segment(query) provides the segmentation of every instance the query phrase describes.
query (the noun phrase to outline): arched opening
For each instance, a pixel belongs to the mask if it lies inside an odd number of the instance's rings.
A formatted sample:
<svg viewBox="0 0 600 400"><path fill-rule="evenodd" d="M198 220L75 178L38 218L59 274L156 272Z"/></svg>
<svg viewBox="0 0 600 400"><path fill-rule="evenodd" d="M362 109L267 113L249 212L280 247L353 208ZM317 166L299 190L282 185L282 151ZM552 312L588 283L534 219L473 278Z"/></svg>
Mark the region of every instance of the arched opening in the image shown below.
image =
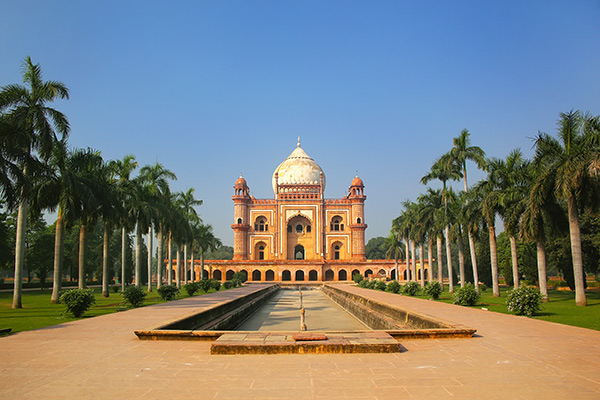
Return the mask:
<svg viewBox="0 0 600 400"><path fill-rule="evenodd" d="M254 270L252 273L252 281L261 281L261 271L259 270Z"/></svg>
<svg viewBox="0 0 600 400"><path fill-rule="evenodd" d="M255 243L254 250L254 259L257 260L265 260L265 256L267 247L267 244L262 241Z"/></svg>
<svg viewBox="0 0 600 400"><path fill-rule="evenodd" d="M301 224L297 224L295 228L296 233L299 234L303 233L304 229L303 225Z"/></svg>
<svg viewBox="0 0 600 400"><path fill-rule="evenodd" d="M233 279L234 273L234 271L232 270L227 270L226 273L226 280L230 280Z"/></svg>
<svg viewBox="0 0 600 400"><path fill-rule="evenodd" d="M364 277L367 278L373 275L373 271L370 269L369 269L365 270L365 272Z"/></svg>
<svg viewBox="0 0 600 400"><path fill-rule="evenodd" d="M338 276L338 280L340 281L344 281L348 280L347 274L346 270L343 270L343 269L339 271Z"/></svg>
<svg viewBox="0 0 600 400"><path fill-rule="evenodd" d="M427 280L429 279L428 275L428 271L430 270L426 269L424 271L424 279Z"/></svg>
<svg viewBox="0 0 600 400"><path fill-rule="evenodd" d="M305 254L304 247L301 245L297 245L294 249L294 259L297 260L304 260L305 258Z"/></svg>
<svg viewBox="0 0 600 400"><path fill-rule="evenodd" d="M289 270L286 270L282 271L282 281L291 281L291 274Z"/></svg>
<svg viewBox="0 0 600 400"><path fill-rule="evenodd" d="M295 281L304 281L304 271L300 270L297 270L295 274Z"/></svg>
<svg viewBox="0 0 600 400"><path fill-rule="evenodd" d="M386 277L387 275L386 271L384 269L380 269L378 272L378 276L381 277Z"/></svg>
<svg viewBox="0 0 600 400"><path fill-rule="evenodd" d="M361 224L362 222L361 218L359 218L361 217L357 218L357 224Z"/></svg>
<svg viewBox="0 0 600 400"><path fill-rule="evenodd" d="M245 270L243 269L239 271L240 278L245 282L248 278L248 272Z"/></svg>
<svg viewBox="0 0 600 400"><path fill-rule="evenodd" d="M203 268L202 275L201 279L207 279L209 278L209 274L207 270Z"/></svg>
<svg viewBox="0 0 600 400"><path fill-rule="evenodd" d="M330 224L330 230L333 231L342 231L344 230L344 226L342 222L343 221L341 217L339 216L334 216L331 221Z"/></svg>
<svg viewBox="0 0 600 400"><path fill-rule="evenodd" d="M391 274L391 279L393 280L397 280L396 273L395 269L392 269L391 273L390 276Z"/></svg>
<svg viewBox="0 0 600 400"><path fill-rule="evenodd" d="M325 281L333 281L334 279L334 271L332 270L326 270L325 273Z"/></svg>
<svg viewBox="0 0 600 400"><path fill-rule="evenodd" d="M309 281L317 281L318 279L318 275L316 270L310 270L308 275Z"/></svg>
<svg viewBox="0 0 600 400"><path fill-rule="evenodd" d="M222 275L221 271L217 269L218 270L213 271L213 279L221 281L222 279Z"/></svg>
<svg viewBox="0 0 600 400"><path fill-rule="evenodd" d="M265 273L265 280L268 281L274 281L274 271L269 269Z"/></svg>
<svg viewBox="0 0 600 400"><path fill-rule="evenodd" d="M242 224L242 218L238 218L237 220L237 224Z"/></svg>
<svg viewBox="0 0 600 400"><path fill-rule="evenodd" d="M268 231L268 227L267 220L264 216L260 216L256 218L254 225L254 230L259 232Z"/></svg>
<svg viewBox="0 0 600 400"><path fill-rule="evenodd" d="M352 269L351 278L353 279L356 274L360 274L360 271L356 269L354 269L353 271Z"/></svg>

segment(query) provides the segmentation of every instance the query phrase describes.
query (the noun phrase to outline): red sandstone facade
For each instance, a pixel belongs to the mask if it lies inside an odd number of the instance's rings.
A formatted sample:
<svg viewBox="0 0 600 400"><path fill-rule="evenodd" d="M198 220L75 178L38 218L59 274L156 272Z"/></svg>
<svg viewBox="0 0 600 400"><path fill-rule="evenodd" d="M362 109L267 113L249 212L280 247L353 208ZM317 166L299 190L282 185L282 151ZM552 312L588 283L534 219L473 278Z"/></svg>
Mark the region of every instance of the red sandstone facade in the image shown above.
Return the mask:
<svg viewBox="0 0 600 400"><path fill-rule="evenodd" d="M352 180L347 196L337 199L324 198L325 176L319 165L303 151L298 140L297 148L277 167L272 178L274 199L256 199L252 196L246 180L240 176L235 183L233 196L234 208L234 220L231 226L234 232L234 260L205 261L205 276L220 280L229 280L235 272L245 271L249 281L350 281L355 273L370 276L395 278L394 260L365 260L365 224L364 206L366 198L363 181L357 176ZM406 264L399 263L399 278L405 276ZM199 278L200 265L195 266Z"/></svg>

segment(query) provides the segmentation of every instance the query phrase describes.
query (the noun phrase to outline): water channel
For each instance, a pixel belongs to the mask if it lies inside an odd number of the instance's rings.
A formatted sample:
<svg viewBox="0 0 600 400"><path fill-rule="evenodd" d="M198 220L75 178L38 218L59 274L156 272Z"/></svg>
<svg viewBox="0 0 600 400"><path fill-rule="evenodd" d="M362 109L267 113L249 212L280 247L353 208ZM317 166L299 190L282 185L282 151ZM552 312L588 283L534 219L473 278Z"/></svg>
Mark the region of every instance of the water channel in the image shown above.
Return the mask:
<svg viewBox="0 0 600 400"><path fill-rule="evenodd" d="M235 330L246 331L299 331L301 324L300 316L301 302L299 290L282 289L272 296L266 303L239 326ZM339 306L320 290L314 289L312 290L302 290L302 305L305 310L305 321L308 331L352 331L371 330L365 324Z"/></svg>

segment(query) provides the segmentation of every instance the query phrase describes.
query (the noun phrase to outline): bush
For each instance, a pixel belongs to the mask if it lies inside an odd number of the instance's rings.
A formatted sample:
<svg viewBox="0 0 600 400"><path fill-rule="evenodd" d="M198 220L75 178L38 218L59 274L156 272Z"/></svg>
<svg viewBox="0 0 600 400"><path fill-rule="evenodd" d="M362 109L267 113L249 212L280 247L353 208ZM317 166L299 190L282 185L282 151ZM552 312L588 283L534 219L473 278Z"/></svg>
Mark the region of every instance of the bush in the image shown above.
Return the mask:
<svg viewBox="0 0 600 400"><path fill-rule="evenodd" d="M179 290L176 285L162 285L161 287L157 289L157 291L162 300L166 301L170 301L172 300L180 294Z"/></svg>
<svg viewBox="0 0 600 400"><path fill-rule="evenodd" d="M227 290L227 289L231 289L231 288L235 287L235 285L233 281L227 281L223 283L223 288Z"/></svg>
<svg viewBox="0 0 600 400"><path fill-rule="evenodd" d="M353 280L356 284L360 284L360 282L364 280L364 279L363 275L359 273L355 273L352 278Z"/></svg>
<svg viewBox="0 0 600 400"><path fill-rule="evenodd" d="M375 281L374 288L374 289L382 291L385 291L387 286L387 284L383 281Z"/></svg>
<svg viewBox="0 0 600 400"><path fill-rule="evenodd" d="M387 292L396 293L396 294L399 293L402 287L395 279L394 281L392 281L387 285L386 290Z"/></svg>
<svg viewBox="0 0 600 400"><path fill-rule="evenodd" d="M138 307L142 305L144 300L147 295L147 293L143 291L143 289L134 285L130 285L124 290L122 295L124 299L122 305L129 305L134 308Z"/></svg>
<svg viewBox="0 0 600 400"><path fill-rule="evenodd" d="M221 282L217 280L213 279L211 279L210 285L211 289L214 289L215 291L219 291L221 287Z"/></svg>
<svg viewBox="0 0 600 400"><path fill-rule="evenodd" d="M443 287L441 283L437 281L433 281L427 283L424 289L425 293L435 300L439 299L440 295L443 291Z"/></svg>
<svg viewBox="0 0 600 400"><path fill-rule="evenodd" d="M117 293L119 289L119 286L115 285L111 287L114 293Z"/></svg>
<svg viewBox="0 0 600 400"><path fill-rule="evenodd" d="M525 315L529 317L535 315L540 311L542 303L542 296L538 289L534 287L521 286L517 289L511 290L508 292L506 304L507 304L508 311L520 315Z"/></svg>
<svg viewBox="0 0 600 400"><path fill-rule="evenodd" d="M196 282L192 282L185 284L183 287L187 294L191 297L200 289L198 283Z"/></svg>
<svg viewBox="0 0 600 400"><path fill-rule="evenodd" d="M421 288L418 282L408 282L402 287L401 292L402 293L410 296L414 296L418 294L420 292Z"/></svg>
<svg viewBox="0 0 600 400"><path fill-rule="evenodd" d="M458 305L467 306L472 306L478 303L480 296L477 292L473 284L467 282L465 285L457 290L454 295L454 304Z"/></svg>
<svg viewBox="0 0 600 400"><path fill-rule="evenodd" d="M90 307L96 303L95 297L92 289L71 289L62 293L59 299L60 303L66 304L66 311L72 313L76 318L80 318Z"/></svg>
<svg viewBox="0 0 600 400"><path fill-rule="evenodd" d="M240 271L235 273L234 274L232 280L238 280L242 283L246 282L247 280L247 273L244 271Z"/></svg>
<svg viewBox="0 0 600 400"><path fill-rule="evenodd" d="M369 282L368 280L364 280L364 279L358 283L358 286L362 288L367 288L367 286Z"/></svg>
<svg viewBox="0 0 600 400"><path fill-rule="evenodd" d="M482 293L487 291L488 287L486 284L483 283L479 285L480 289L480 290Z"/></svg>

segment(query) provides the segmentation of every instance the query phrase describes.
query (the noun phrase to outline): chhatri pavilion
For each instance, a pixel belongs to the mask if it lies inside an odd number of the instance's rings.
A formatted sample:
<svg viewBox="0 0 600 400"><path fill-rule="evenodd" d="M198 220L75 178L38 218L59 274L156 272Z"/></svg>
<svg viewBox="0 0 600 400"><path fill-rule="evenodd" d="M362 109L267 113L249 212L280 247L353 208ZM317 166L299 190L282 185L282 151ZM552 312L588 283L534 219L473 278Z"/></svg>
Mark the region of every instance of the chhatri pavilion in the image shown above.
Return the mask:
<svg viewBox="0 0 600 400"><path fill-rule="evenodd" d="M357 175L351 182L347 195L336 199L325 199L326 178L323 170L302 148L298 139L297 147L275 170L272 177L273 199L257 199L251 195L247 181L241 176L236 180L232 197L234 204L234 215L232 227L234 234L234 251L233 260L205 260L205 276L220 280L229 280L235 272L245 271L249 281L349 281L356 272L364 276L395 277L394 260L367 260L365 256L365 231L367 227L364 210L366 198L363 182ZM405 275L406 263L399 263L400 277ZM200 265L195 261L196 276L200 276Z"/></svg>

